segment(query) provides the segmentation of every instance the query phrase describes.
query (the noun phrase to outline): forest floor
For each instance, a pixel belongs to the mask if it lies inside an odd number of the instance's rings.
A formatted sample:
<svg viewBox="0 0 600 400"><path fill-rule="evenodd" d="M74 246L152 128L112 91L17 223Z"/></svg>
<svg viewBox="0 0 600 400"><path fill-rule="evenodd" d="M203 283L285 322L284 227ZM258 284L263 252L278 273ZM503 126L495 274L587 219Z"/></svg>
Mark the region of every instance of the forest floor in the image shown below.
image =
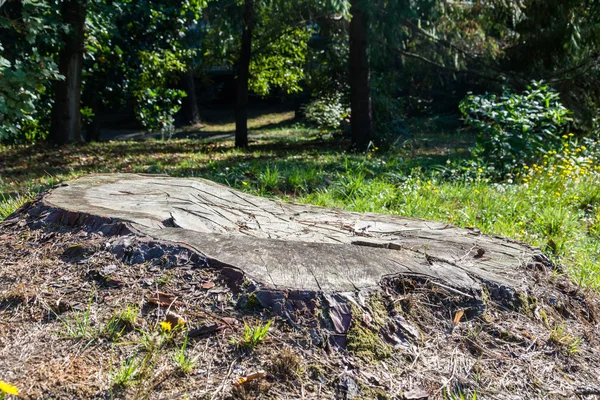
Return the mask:
<svg viewBox="0 0 600 400"><path fill-rule="evenodd" d="M523 270L528 286L526 300L519 306L487 299L484 310L472 307L472 300L438 286L403 277L365 300L371 307L352 323L347 338L347 349L339 349L330 341L319 317L291 321L262 308L248 289L235 289L222 271L193 264L187 250L178 247L160 248L164 256L138 265L117 253L119 238L57 225L35 226L36 219L24 212L0 224L0 378L18 387L23 398L117 399L334 399L479 399L594 398L600 395L599 333L600 303L554 270ZM400 318L410 334L400 341L384 334L387 318Z"/></svg>
<svg viewBox="0 0 600 400"><path fill-rule="evenodd" d="M479 228L482 232L514 238L542 248L559 267L547 273L527 271L533 290L529 310L512 310L501 304L489 304L486 313L454 323L455 316L446 306L462 302L449 293L412 283L390 289L386 303L396 305L421 332L414 346L395 350L370 334L351 351L333 351L317 333L293 327L266 311L248 307L248 293L233 293L218 270L189 271L193 266L176 264L131 266L106 249L107 238L59 226L32 229L25 213L0 227L0 380L16 384L26 398L418 398L419 391L435 398L565 398L600 396L598 377L599 332L597 291L600 285L600 175L573 166L570 176L550 172L570 158L557 158L542 169L525 169L510 182L493 180L484 166L469 165L474 135L451 128L452 118L437 118L410 122L411 134L390 151L371 150L365 154L347 153L348 143L342 139L320 137L319 132L294 121L290 112L278 110L254 117L249 124L254 131L249 151L236 150L227 138L192 138L205 132L228 134L232 127L222 117L179 132L189 138L166 141L156 140L114 141L59 147L40 145L0 147L0 220L37 193L76 176L99 172L143 172L212 179L255 194L332 207L424 218ZM242 350L245 322L256 332L269 321L273 321L263 342ZM175 309L186 321L185 327L161 328L169 308ZM260 378L235 386L235 381L254 374ZM185 340L195 328L198 335Z"/></svg>

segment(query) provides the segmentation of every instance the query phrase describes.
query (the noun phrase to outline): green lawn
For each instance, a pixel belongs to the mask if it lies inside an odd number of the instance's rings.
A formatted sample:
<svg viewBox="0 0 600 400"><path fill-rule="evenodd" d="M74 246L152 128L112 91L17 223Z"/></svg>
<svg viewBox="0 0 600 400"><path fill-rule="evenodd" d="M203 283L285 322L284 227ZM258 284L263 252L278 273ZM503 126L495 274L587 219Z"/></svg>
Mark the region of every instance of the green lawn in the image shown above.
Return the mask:
<svg viewBox="0 0 600 400"><path fill-rule="evenodd" d="M564 148L562 154L551 154L539 165L524 168L511 182L494 183L485 167L458 168L456 163L469 159L473 136L463 133L438 133L435 125L419 124L415 136L403 142L397 150L386 152L374 149L367 154L346 153L347 142L316 139L317 132L291 122L289 113L269 114L267 125L251 121L260 133L247 152L234 149L230 141L211 142L186 139L167 141L93 143L89 145L76 145L59 148L40 146L0 147L0 219L4 217L33 193L80 175L97 172L138 172L209 178L252 193L348 210L387 213L442 221L462 226L476 227L485 233L511 237L540 247L562 265L575 282L587 287L600 288L600 168L593 159L585 157L587 149Z"/></svg>

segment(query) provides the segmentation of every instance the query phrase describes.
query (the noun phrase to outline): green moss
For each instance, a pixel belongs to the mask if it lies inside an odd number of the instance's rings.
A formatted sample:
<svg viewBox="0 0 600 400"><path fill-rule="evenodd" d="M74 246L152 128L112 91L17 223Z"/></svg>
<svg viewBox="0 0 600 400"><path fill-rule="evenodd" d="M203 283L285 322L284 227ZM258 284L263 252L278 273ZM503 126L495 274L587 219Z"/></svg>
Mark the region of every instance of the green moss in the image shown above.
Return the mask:
<svg viewBox="0 0 600 400"><path fill-rule="evenodd" d="M361 395L358 399L372 400L370 399L383 400L388 400L392 397L389 397L385 390L381 388L373 387L369 386L359 380L358 384L361 390Z"/></svg>
<svg viewBox="0 0 600 400"><path fill-rule="evenodd" d="M525 292L520 292L517 296L515 303L515 309L530 317L534 317L534 311L538 303L536 298L532 296L528 296Z"/></svg>
<svg viewBox="0 0 600 400"><path fill-rule="evenodd" d="M375 361L390 358L392 354L392 347L386 343L379 337L378 332L373 329L365 327L360 323L353 322L347 335L347 346L348 350L365 359Z"/></svg>
<svg viewBox="0 0 600 400"><path fill-rule="evenodd" d="M369 296L366 302L368 310L369 311L374 322L380 327L385 325L388 317L388 313L386 304L386 300L382 294L374 294Z"/></svg>

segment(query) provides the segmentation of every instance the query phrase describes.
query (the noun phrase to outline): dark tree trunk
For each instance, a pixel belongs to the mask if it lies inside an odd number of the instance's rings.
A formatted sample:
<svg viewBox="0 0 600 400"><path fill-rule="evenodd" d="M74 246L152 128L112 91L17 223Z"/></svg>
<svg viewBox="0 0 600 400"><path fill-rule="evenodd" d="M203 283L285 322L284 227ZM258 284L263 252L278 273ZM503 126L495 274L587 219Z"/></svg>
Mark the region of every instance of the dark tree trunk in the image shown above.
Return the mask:
<svg viewBox="0 0 600 400"><path fill-rule="evenodd" d="M191 68L180 76L180 85L187 95L182 101L182 110L186 124L190 124L193 125L201 122L197 102L193 70Z"/></svg>
<svg viewBox="0 0 600 400"><path fill-rule="evenodd" d="M63 22L69 26L69 32L63 35L64 45L59 54L59 71L66 79L54 82L55 92L54 103L52 108L49 140L59 144L82 141L80 105L84 42L84 32L86 13L86 0L68 0L62 3L61 12Z"/></svg>
<svg viewBox="0 0 600 400"><path fill-rule="evenodd" d="M236 124L235 143L235 147L248 147L248 130L247 125L248 109L248 90L249 72L251 57L251 47L254 18L254 7L253 0L245 0L244 5L244 25L242 34L240 58L238 64L238 68L235 117Z"/></svg>
<svg viewBox="0 0 600 400"><path fill-rule="evenodd" d="M350 46L350 77L351 99L351 121L352 143L354 148L361 151L366 150L373 136L371 99L370 86L370 67L368 57L368 19L366 13L360 6L360 0L351 0L351 12L352 16L349 29Z"/></svg>

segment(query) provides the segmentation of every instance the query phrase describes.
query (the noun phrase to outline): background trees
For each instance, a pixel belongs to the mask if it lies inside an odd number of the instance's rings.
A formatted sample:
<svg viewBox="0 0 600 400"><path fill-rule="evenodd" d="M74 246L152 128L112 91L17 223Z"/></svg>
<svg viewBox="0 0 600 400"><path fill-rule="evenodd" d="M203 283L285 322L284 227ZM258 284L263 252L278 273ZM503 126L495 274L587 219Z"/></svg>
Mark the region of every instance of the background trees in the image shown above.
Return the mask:
<svg viewBox="0 0 600 400"><path fill-rule="evenodd" d="M137 119L143 128L170 136L177 122L193 125L201 120L198 104L209 100L198 94L207 89L227 98L210 75L220 70L236 78L235 102L236 146L248 146L247 111L249 94L254 99L272 96L295 103L297 111L304 109L327 130L343 131L349 118L350 139L357 150L365 150L371 142L393 144L406 133L403 120L414 116L458 111L458 103L470 92L500 92L505 88L521 92L533 80L543 80L559 91L566 106L574 112L573 126L583 131L596 130L599 88L600 11L591 0L548 1L530 0L517 1L483 0L472 2L354 0L350 1L276 0L188 0L175 4L161 0L128 1L82 0L9 0L0 7L0 140L18 142L46 139L59 143L80 141L82 128L88 141L98 138L98 115L121 113Z"/></svg>

